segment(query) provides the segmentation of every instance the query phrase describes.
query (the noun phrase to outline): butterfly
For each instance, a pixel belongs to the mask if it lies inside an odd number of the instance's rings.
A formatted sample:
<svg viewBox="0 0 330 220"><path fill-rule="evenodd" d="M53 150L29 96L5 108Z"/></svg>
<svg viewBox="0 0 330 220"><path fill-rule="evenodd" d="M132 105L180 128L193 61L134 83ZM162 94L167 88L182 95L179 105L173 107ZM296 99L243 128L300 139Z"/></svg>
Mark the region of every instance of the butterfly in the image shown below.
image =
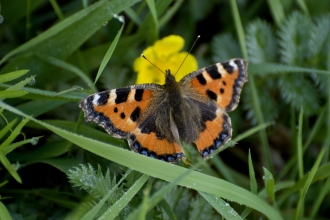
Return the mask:
<svg viewBox="0 0 330 220"><path fill-rule="evenodd" d="M151 84L139 84L101 92L90 95L81 101L79 107L83 110L86 121L93 121L104 128L111 136L118 138L126 138L131 149L135 152L154 158L173 163L185 157L181 142L195 143L197 149L203 158L209 157L214 151L222 146L231 139L232 133L231 119L226 112L234 110L238 105L243 84L248 80L247 68L248 64L242 59L232 59L221 63L217 63L190 73L177 82L169 69L165 71L165 85Z"/></svg>

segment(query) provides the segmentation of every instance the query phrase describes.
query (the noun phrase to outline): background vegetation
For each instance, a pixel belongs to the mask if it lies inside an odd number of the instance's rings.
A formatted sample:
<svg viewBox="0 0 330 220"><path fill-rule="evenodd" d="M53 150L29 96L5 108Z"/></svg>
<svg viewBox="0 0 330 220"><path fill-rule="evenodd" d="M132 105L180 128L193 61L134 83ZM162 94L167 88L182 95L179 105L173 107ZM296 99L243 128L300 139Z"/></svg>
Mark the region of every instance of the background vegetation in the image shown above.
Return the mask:
<svg viewBox="0 0 330 220"><path fill-rule="evenodd" d="M272 219L330 219L330 162L330 85L330 1L326 0L211 0L207 1L195 0L145 0L110 1L12 0L0 2L0 187L0 219L94 219L100 217L111 219L221 219L258 219L262 217ZM133 61L144 49L158 39L175 33L186 39L185 50L189 48L196 36L202 36L191 53L196 56L200 67L235 57L241 57L249 61L249 82L244 86L239 107L231 115L234 130L233 139L221 153L206 161L202 161L190 145L186 146L191 155L193 166L182 163L173 165L139 155L128 150L127 142L110 137L99 127L93 123L85 123L77 102L92 92L134 84L136 77L132 67Z"/></svg>

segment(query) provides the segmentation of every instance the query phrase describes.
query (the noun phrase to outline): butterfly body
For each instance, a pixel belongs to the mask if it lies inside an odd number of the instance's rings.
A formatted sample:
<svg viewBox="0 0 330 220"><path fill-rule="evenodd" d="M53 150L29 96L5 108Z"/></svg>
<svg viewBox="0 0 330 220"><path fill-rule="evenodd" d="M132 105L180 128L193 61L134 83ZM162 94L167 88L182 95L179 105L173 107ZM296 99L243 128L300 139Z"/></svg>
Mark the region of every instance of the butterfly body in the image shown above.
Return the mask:
<svg viewBox="0 0 330 220"><path fill-rule="evenodd" d="M230 139L232 134L231 121L226 112L235 109L238 103L241 90L243 85L247 80L247 63L240 59L233 59L222 63L218 63L198 70L187 75L178 82L168 69L165 74L165 85L151 84L134 85L102 92L91 95L81 101L80 106L84 112L86 121L94 121L103 127L110 135L120 138L127 138L130 148L137 153L169 162L175 162L185 157L181 144L181 140L188 143L195 143L202 157L208 157L217 149L222 146Z"/></svg>

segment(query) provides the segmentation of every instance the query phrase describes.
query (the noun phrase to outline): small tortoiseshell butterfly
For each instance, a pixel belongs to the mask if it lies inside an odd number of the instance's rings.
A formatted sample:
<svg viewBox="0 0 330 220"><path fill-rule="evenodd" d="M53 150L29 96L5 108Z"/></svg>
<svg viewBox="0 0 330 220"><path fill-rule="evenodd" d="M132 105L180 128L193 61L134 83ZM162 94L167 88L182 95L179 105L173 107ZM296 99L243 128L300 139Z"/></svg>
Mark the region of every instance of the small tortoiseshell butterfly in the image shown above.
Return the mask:
<svg viewBox="0 0 330 220"><path fill-rule="evenodd" d="M93 121L100 125L111 135L118 138L127 138L130 148L136 152L154 158L169 162L176 162L185 156L181 144L181 140L188 143L194 142L199 152L203 158L207 157L231 139L232 133L231 120L226 112L234 110L238 104L243 84L247 81L247 62L241 59L231 59L231 60L200 69L187 75L178 82L168 69L165 74L165 85L151 84L134 85L93 94L82 100L79 105L84 112L86 121Z"/></svg>

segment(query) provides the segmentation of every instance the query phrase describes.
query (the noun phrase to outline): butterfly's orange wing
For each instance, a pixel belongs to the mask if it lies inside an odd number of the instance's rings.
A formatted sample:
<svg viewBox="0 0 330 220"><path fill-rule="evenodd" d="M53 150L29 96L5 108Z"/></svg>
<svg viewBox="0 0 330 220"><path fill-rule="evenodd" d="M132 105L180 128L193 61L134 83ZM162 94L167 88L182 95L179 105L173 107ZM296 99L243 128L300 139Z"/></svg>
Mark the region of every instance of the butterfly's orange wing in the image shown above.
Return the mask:
<svg viewBox="0 0 330 220"><path fill-rule="evenodd" d="M212 117L212 121L209 117L203 117L207 119L200 123L205 123L205 128L199 134L198 138L194 141L198 150L203 157L210 155L215 150L224 145L231 137L232 131L230 119L226 112L234 110L238 104L243 84L247 81L247 62L241 59L233 59L222 63L218 63L198 70L186 76L180 81L185 91L184 95L191 100L195 100L196 103L199 95L208 101L202 102L205 107L203 109L202 115L216 115L216 117ZM217 107L211 108L210 100Z"/></svg>
<svg viewBox="0 0 330 220"><path fill-rule="evenodd" d="M100 92L91 95L82 100L79 106L84 111L85 121L93 121L101 126L111 135L118 138L128 138L128 142L132 150L141 154L171 162L175 162L184 156L180 143L171 136L165 136L158 124L155 124L155 118L166 117L157 115L162 112L154 101L163 100L158 97L164 95L163 87L155 84L142 84ZM163 127L170 127L170 124L163 124Z"/></svg>

